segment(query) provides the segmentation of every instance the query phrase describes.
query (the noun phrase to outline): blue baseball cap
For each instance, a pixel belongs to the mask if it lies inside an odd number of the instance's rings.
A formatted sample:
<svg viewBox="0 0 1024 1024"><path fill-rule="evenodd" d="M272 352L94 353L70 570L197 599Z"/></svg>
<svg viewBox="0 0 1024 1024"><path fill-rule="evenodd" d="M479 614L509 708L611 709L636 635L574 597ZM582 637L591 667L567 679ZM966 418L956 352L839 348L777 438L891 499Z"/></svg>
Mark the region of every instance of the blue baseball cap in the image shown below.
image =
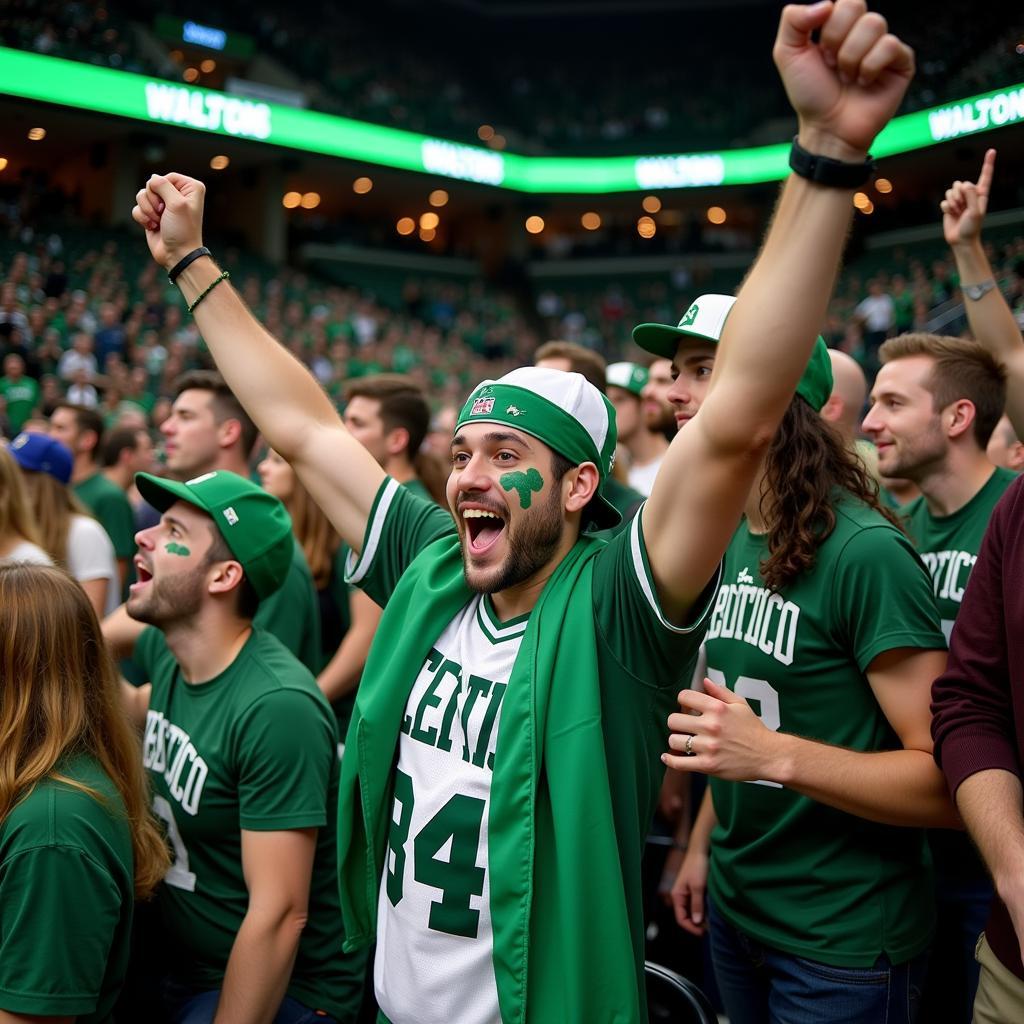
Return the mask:
<svg viewBox="0 0 1024 1024"><path fill-rule="evenodd" d="M67 446L46 434L30 432L21 432L14 438L9 447L9 451L22 469L49 474L63 484L67 485L71 480L74 461L73 454Z"/></svg>

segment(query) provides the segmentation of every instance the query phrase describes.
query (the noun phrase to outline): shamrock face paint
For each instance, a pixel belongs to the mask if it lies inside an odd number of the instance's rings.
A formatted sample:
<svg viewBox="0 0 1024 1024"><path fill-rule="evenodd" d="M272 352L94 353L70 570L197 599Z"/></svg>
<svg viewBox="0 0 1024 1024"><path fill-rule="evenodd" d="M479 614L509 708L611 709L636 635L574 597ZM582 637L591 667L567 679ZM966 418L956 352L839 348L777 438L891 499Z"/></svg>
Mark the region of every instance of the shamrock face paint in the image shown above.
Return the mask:
<svg viewBox="0 0 1024 1024"><path fill-rule="evenodd" d="M165 545L165 552L182 557L188 557L191 553L189 548L174 542L171 542Z"/></svg>
<svg viewBox="0 0 1024 1024"><path fill-rule="evenodd" d="M526 473L519 471L503 474L500 478L501 485L505 491L516 491L519 497L521 508L525 510L531 507L532 493L538 492L542 489L544 481L539 471L535 468L530 468Z"/></svg>

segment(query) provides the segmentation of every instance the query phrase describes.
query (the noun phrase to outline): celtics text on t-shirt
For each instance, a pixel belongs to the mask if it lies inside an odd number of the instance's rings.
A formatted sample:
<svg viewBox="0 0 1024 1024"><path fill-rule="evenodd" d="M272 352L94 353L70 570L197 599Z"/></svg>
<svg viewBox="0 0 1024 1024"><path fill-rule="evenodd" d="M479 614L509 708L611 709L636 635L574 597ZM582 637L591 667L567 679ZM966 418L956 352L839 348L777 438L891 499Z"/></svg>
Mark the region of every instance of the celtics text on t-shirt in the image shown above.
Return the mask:
<svg viewBox="0 0 1024 1024"><path fill-rule="evenodd" d="M943 631L948 641L961 605L971 571L976 561L983 537L993 510L1005 491L1016 478L1016 474L1004 468L995 468L989 479L971 500L951 515L938 517L931 513L923 495L911 503L905 511L905 519L908 532L932 578L934 592L942 621Z"/></svg>
<svg viewBox="0 0 1024 1024"><path fill-rule="evenodd" d="M866 674L873 659L886 650L945 647L927 575L906 537L876 512L845 497L836 500L836 528L818 549L815 565L777 592L766 588L759 567L768 554L766 537L754 535L743 522L730 543L706 638L708 678L745 698L767 728L861 752L899 748L899 741L875 697ZM930 885L922 831L877 824L842 812L768 780L743 783L710 780L718 825L712 836L710 889L718 910L736 927L774 949L837 966L868 967L884 952L897 964L919 953L928 943L932 917Z"/></svg>

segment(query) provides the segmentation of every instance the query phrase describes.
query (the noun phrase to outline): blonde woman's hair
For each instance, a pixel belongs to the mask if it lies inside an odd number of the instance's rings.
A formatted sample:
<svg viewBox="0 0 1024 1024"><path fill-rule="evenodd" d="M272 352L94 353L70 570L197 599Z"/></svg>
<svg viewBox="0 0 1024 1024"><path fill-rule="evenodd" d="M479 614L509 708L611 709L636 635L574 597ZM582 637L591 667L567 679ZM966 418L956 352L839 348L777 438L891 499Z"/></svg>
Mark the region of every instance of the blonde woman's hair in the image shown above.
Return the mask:
<svg viewBox="0 0 1024 1024"><path fill-rule="evenodd" d="M7 538L14 536L42 547L41 540L22 473L17 463L4 446L0 446L0 544Z"/></svg>
<svg viewBox="0 0 1024 1024"><path fill-rule="evenodd" d="M317 590L321 590L329 584L335 557L341 544L341 538L295 474L290 496L284 503L292 520L294 534L303 550Z"/></svg>
<svg viewBox="0 0 1024 1024"><path fill-rule="evenodd" d="M72 516L76 514L88 515L87 511L74 495L70 488L46 472L23 470L23 476L33 515L37 524L38 542L59 566L67 566L68 540Z"/></svg>
<svg viewBox="0 0 1024 1024"><path fill-rule="evenodd" d="M82 588L64 570L46 566L13 563L0 566L0 821L43 780L53 779L81 790L101 801L103 797L61 773L62 762L74 755L87 754L97 761L121 795L131 833L136 894L143 898L151 893L168 869L168 849L149 812L149 796L138 739L123 710L117 673L105 645L94 610Z"/></svg>

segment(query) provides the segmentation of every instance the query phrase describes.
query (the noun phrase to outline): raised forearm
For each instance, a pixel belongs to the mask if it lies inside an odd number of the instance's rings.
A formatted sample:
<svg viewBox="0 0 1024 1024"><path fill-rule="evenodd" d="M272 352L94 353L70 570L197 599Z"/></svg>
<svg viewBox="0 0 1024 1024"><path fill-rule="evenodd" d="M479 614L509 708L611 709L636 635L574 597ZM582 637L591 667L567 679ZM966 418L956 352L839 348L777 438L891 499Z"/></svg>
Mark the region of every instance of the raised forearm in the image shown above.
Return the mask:
<svg viewBox="0 0 1024 1024"><path fill-rule="evenodd" d="M713 386L707 402L707 412L718 411L716 432L741 444L759 432L771 435L793 395L823 321L851 219L851 190L824 187L793 175L786 181L762 250L741 289L738 301L729 315L717 358ZM807 149L816 144L806 141Z"/></svg>
<svg viewBox="0 0 1024 1024"><path fill-rule="evenodd" d="M774 756L767 761L765 778L843 811L880 823L901 826L960 828L961 823L950 799L944 777L929 752L909 749L865 753L825 744L778 732Z"/></svg>
<svg viewBox="0 0 1024 1024"><path fill-rule="evenodd" d="M228 962L214 1024L270 1024L274 1019L288 986L305 920L305 915L286 913L272 914L250 907L237 934Z"/></svg>
<svg viewBox="0 0 1024 1024"><path fill-rule="evenodd" d="M299 361L273 338L255 318L228 280L217 285L203 300L194 313L196 323L216 362L218 368L271 447L290 462L302 452L304 441L317 424L340 427L339 418L330 401L312 375ZM220 269L210 257L201 257L186 268L177 281L185 299L190 305L220 275Z"/></svg>
<svg viewBox="0 0 1024 1024"><path fill-rule="evenodd" d="M1024 437L1024 341L1011 309L997 286L978 300L965 299L965 309L971 332L977 341L1006 366L1008 373L1006 411L1018 437ZM977 284L994 277L993 270L985 253L980 238L952 246L961 284Z"/></svg>

